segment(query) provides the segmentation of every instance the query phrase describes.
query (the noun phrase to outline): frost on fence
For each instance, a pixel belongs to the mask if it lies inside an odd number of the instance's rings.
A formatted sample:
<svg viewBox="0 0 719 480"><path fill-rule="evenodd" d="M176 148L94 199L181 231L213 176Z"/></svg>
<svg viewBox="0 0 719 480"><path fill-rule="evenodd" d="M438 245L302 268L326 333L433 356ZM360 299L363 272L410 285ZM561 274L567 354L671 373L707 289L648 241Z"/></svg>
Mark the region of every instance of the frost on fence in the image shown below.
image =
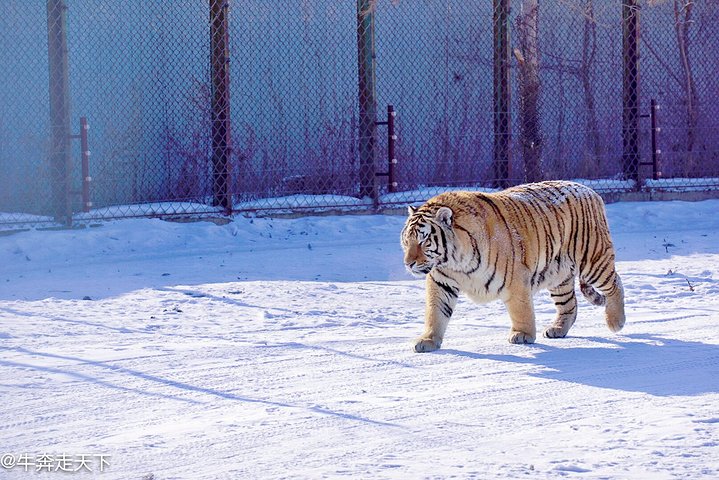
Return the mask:
<svg viewBox="0 0 719 480"><path fill-rule="evenodd" d="M518 0L419 2L382 0L273 2L268 0L109 1L49 0L6 0L0 3L0 170L0 224L7 225L72 222L129 216L166 216L233 212L290 212L363 209L424 201L428 193L450 188L492 189L540 179L580 179L603 191L715 190L719 169L719 6L716 2L613 0ZM397 109L393 191L388 188L386 130L381 126L388 103ZM79 135L81 116L89 119L89 175L82 174ZM86 213L81 188L89 177L92 208ZM652 99L657 104L654 127L649 116Z"/></svg>

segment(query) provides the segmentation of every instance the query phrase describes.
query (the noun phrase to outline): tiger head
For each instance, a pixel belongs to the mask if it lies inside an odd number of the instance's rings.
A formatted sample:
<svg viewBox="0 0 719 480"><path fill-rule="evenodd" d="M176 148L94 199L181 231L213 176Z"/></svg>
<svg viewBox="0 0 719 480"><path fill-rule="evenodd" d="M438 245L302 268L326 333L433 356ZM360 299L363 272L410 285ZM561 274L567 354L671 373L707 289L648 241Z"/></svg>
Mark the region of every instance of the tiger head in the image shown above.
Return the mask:
<svg viewBox="0 0 719 480"><path fill-rule="evenodd" d="M401 234L401 242L404 253L404 262L408 271L416 276L426 275L435 267L440 267L448 262L449 241L454 237L452 230L452 221L453 213L451 209L445 206L435 207L422 207L418 209L409 206L409 215Z"/></svg>

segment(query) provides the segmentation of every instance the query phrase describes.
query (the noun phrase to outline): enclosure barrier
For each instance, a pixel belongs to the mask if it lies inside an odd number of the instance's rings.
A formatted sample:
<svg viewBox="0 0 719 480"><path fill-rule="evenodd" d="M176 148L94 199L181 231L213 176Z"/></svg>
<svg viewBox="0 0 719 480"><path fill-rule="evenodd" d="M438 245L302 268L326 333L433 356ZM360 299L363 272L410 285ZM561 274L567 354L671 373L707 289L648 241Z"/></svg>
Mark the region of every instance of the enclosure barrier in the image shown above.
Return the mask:
<svg viewBox="0 0 719 480"><path fill-rule="evenodd" d="M492 190L541 179L573 179L607 194L719 193L719 6L718 2L611 0L519 0L416 2L389 0L263 2L252 0L125 1L97 0L5 0L0 3L0 65L0 229L80 224L109 218L341 212L384 209L419 202L448 189ZM391 105L386 121L378 118L378 105ZM70 127L80 121L80 143Z"/></svg>

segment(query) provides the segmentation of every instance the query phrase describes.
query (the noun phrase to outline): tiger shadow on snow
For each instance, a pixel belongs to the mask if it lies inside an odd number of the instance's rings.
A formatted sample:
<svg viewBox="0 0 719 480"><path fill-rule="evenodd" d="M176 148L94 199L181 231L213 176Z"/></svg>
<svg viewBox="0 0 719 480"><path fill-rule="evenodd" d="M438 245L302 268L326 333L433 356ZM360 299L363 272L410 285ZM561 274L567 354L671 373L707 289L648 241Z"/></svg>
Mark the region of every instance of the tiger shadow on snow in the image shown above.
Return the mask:
<svg viewBox="0 0 719 480"><path fill-rule="evenodd" d="M627 334L616 340L598 337L585 337L588 342L602 345L588 347L558 346L563 340L546 340L550 343L535 343L530 348L537 353L531 357L507 354L488 354L449 349L437 350L438 354L453 355L478 360L487 360L534 365L542 370L528 373L536 377L603 388L642 393L658 396L688 396L719 392L719 345L688 341L643 334Z"/></svg>

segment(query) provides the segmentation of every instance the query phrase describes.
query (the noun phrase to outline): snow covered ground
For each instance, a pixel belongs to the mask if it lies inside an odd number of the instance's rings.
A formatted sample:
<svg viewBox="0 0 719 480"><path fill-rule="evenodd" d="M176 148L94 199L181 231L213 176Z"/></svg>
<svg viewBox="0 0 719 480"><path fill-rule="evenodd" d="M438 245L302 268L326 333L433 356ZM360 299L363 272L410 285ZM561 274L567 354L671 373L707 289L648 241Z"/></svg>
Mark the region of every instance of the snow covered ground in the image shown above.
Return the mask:
<svg viewBox="0 0 719 480"><path fill-rule="evenodd" d="M581 301L578 321L567 339L542 339L530 347L507 344L509 322L502 304L475 305L461 298L441 351L416 355L410 345L422 328L423 283L405 274L398 238L404 218L387 216L320 217L285 220L239 218L227 225L169 223L158 220L125 220L76 231L33 231L0 237L0 400L0 478L62 478L64 473L32 473L41 454L48 454L54 469L79 467L82 453L92 461L74 476L110 479L325 478L557 478L660 479L719 478L719 200L694 203L671 202L611 204L608 210L627 299L628 322L621 334L611 334L603 324L602 310ZM535 298L539 326L550 323L554 306L543 292Z"/></svg>

